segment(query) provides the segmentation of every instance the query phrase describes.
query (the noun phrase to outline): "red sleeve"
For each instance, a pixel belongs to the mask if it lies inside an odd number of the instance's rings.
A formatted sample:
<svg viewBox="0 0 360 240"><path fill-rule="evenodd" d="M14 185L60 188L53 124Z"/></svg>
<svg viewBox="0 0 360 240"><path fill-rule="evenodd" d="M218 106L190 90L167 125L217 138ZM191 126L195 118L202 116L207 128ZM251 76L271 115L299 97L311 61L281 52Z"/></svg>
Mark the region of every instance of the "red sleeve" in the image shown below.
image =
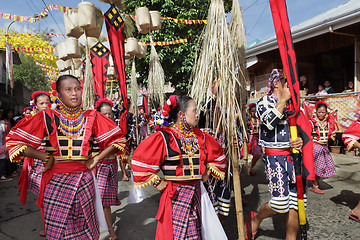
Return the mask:
<svg viewBox="0 0 360 240"><path fill-rule="evenodd" d="M43 138L47 135L45 121L45 117L44 112L41 112L25 121L20 121L17 125L12 128L6 138L6 145L9 152L10 161L14 162L22 160L24 156L23 155L24 150L29 146L37 149L41 145Z"/></svg>
<svg viewBox="0 0 360 240"><path fill-rule="evenodd" d="M126 140L124 134L124 133L117 125L117 124L107 117L102 114L98 112L96 112L92 132L95 140L98 144L98 147L102 150L111 145L115 147L119 150L115 155L121 155L125 152Z"/></svg>
<svg viewBox="0 0 360 240"><path fill-rule="evenodd" d="M207 156L206 162L205 162L208 168L210 169L213 176L219 179L224 179L226 170L226 163L227 159L224 152L222 147L221 146L210 134L204 132L205 136L205 144Z"/></svg>
<svg viewBox="0 0 360 240"><path fill-rule="evenodd" d="M151 135L143 141L139 145L134 152L132 156L132 166L134 179L134 183L135 187L141 187L150 184L156 180L160 178L156 173L160 171L160 166L163 162L165 158L166 154L166 146L161 132L158 132Z"/></svg>
<svg viewBox="0 0 360 240"><path fill-rule="evenodd" d="M354 147L353 147L356 142L356 141L360 140L360 123L358 120L351 125L349 127L343 134L342 136L342 140L343 140L348 151L353 151L354 149Z"/></svg>

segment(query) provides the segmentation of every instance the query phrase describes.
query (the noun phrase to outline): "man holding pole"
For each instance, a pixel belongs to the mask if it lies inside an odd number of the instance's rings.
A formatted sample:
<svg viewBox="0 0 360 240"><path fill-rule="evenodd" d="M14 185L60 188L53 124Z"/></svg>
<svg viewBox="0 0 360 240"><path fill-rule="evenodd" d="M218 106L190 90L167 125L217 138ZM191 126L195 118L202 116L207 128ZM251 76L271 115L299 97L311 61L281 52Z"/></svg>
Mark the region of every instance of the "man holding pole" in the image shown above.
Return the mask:
<svg viewBox="0 0 360 240"><path fill-rule="evenodd" d="M246 239L254 239L258 228L263 219L274 216L278 214L285 214L286 232L286 239L296 239L299 226L298 208L296 182L293 160L291 156L291 148L298 150L302 149L303 142L301 138L297 138L292 142L290 138L290 130L289 121L286 113L287 103L291 98L291 94L282 70L274 69L270 75L267 92L267 96L262 97L257 103L256 112L257 116L260 120L259 140L259 144L265 148L263 158L266 168L267 179L269 183L269 190L271 194L271 198L269 202L260 206L258 213L251 212L245 225ZM304 201L306 206L306 196L304 196Z"/></svg>

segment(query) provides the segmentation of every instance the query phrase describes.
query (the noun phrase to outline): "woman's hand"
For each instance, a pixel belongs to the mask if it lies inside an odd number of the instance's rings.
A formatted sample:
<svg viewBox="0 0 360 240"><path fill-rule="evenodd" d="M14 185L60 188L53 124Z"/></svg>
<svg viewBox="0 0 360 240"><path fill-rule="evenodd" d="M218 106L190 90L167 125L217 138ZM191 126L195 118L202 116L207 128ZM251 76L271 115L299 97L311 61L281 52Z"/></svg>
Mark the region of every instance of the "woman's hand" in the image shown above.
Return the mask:
<svg viewBox="0 0 360 240"><path fill-rule="evenodd" d="M291 147L299 151L300 151L303 145L303 140L299 137L293 141L291 141Z"/></svg>
<svg viewBox="0 0 360 240"><path fill-rule="evenodd" d="M205 182L209 179L211 172L209 168L206 168L205 172L202 176L202 182Z"/></svg>
<svg viewBox="0 0 360 240"><path fill-rule="evenodd" d="M165 190L167 186L167 182L163 180L161 180L160 184L156 187L158 191L162 193L164 190Z"/></svg>
<svg viewBox="0 0 360 240"><path fill-rule="evenodd" d="M55 161L55 160L52 154L51 153L50 158L45 164L45 167L43 171L40 172L43 173L51 169Z"/></svg>
<svg viewBox="0 0 360 240"><path fill-rule="evenodd" d="M96 156L95 156L86 161L86 165L89 170L92 170L98 163L100 159L98 159L98 155Z"/></svg>

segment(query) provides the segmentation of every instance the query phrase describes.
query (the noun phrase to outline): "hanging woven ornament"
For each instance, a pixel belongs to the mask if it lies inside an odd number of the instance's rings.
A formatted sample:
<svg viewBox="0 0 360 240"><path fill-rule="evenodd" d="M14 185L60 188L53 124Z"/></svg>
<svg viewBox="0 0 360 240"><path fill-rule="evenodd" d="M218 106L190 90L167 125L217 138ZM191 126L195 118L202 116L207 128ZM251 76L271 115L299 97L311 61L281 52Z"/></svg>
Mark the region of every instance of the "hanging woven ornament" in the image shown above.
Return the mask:
<svg viewBox="0 0 360 240"><path fill-rule="evenodd" d="M161 107L162 106L164 105L164 86L165 82L164 77L164 72L158 57L152 37L150 32L150 43L151 47L150 60L149 74L148 79L148 91L150 94L150 100L151 98L153 102L159 101Z"/></svg>

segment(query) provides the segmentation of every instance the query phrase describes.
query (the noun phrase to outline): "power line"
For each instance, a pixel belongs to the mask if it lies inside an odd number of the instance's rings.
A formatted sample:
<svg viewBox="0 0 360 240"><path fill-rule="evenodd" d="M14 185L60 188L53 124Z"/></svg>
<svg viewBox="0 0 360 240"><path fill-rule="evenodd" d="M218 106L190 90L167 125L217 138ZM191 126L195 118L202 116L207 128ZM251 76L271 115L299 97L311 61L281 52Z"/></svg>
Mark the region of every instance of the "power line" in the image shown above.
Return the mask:
<svg viewBox="0 0 360 240"><path fill-rule="evenodd" d="M269 3L267 3L264 8L260 15L259 16L255 24L252 28L250 32L249 31L249 36L251 33L254 29L257 24L265 11L265 10L267 7Z"/></svg>
<svg viewBox="0 0 360 240"><path fill-rule="evenodd" d="M61 34L63 32L59 26L57 22L51 12L52 11L47 11L51 14L50 15L54 21L58 28ZM44 0L42 0L43 4L44 2L45 8L47 8L47 5ZM66 39L64 35L63 37Z"/></svg>

